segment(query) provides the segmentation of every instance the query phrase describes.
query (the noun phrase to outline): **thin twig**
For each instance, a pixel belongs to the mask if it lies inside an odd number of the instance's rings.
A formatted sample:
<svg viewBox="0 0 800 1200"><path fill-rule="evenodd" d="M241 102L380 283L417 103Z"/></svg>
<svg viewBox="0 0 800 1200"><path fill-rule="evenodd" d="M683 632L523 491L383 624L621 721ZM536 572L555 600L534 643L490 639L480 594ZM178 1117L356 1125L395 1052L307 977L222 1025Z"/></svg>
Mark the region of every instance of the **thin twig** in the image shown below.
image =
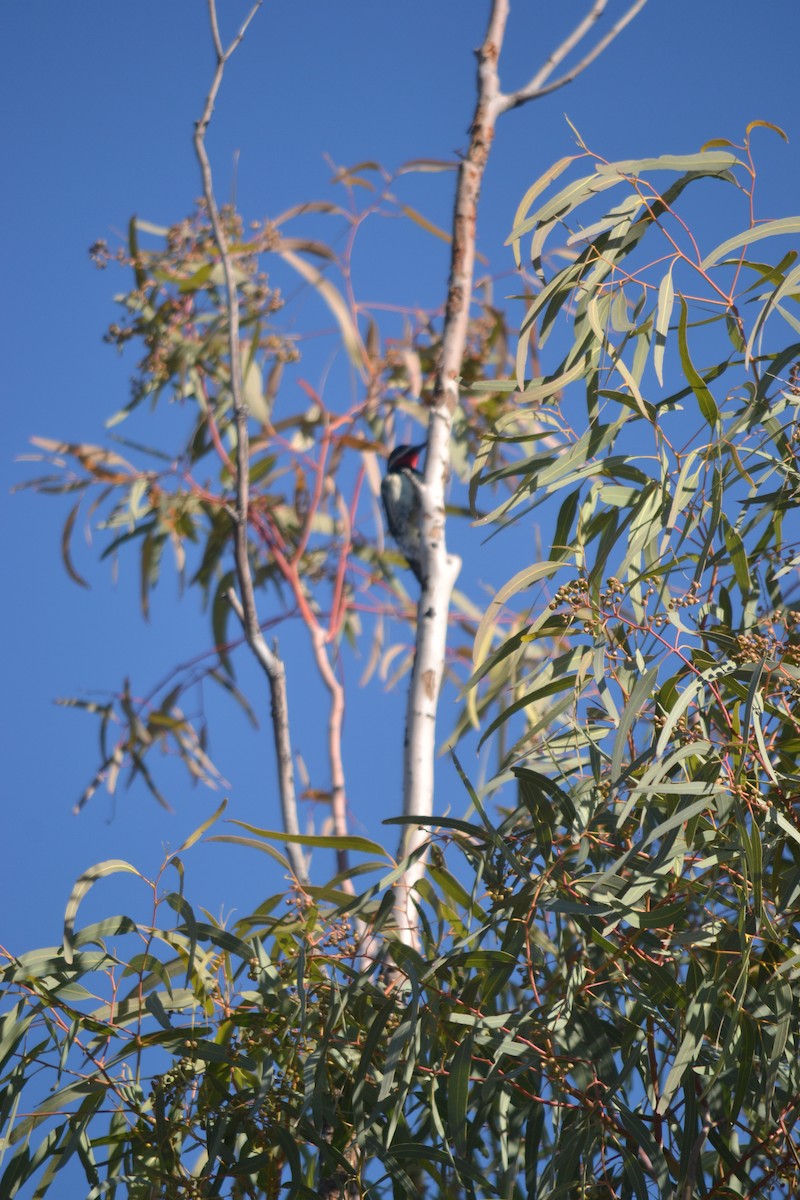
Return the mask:
<svg viewBox="0 0 800 1200"><path fill-rule="evenodd" d="M586 55L570 69L551 82L547 82L553 71L585 36L606 9L607 0L597 0L589 13L549 57L547 61L525 86L512 93L502 97L500 111L505 112L551 93L572 82L596 60L643 8L648 0L636 0L623 15Z"/></svg>
<svg viewBox="0 0 800 1200"><path fill-rule="evenodd" d="M337 495L337 506L339 510L343 533L339 554L327 638L329 643L338 638L344 619L347 606L344 589L345 579L352 543L352 533L358 501L365 473L363 464L357 477L350 508L345 503L342 495Z"/></svg>
<svg viewBox="0 0 800 1200"><path fill-rule="evenodd" d="M604 12L607 6L608 0L596 0L592 7L583 20L578 23L562 42L549 56L544 64L529 82L526 89L536 92L544 86L556 68L583 39Z"/></svg>

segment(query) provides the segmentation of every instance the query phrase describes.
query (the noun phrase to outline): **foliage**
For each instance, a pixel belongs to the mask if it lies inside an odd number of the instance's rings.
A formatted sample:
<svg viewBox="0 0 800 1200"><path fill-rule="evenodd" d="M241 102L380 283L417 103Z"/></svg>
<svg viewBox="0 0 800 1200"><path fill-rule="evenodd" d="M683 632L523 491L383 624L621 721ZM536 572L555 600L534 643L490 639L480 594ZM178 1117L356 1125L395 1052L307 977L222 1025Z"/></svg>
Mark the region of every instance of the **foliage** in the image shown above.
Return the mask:
<svg viewBox="0 0 800 1200"><path fill-rule="evenodd" d="M798 1004L797 907L800 894L800 823L797 819L800 611L792 607L799 553L796 526L800 267L787 239L800 231L800 217L755 222L750 127L743 147L715 143L690 156L611 164L583 149L532 185L510 236L517 255L529 235L539 286L522 324L516 381L476 381L474 395L504 398L475 457L472 497L495 485L505 490L483 522L499 534L535 509L553 529L547 561L525 565L494 598L475 634L475 670L465 712L502 746L503 769L480 794L466 782L471 814L434 819L431 870L416 886L423 931L419 952L394 940L390 891L403 870L376 845L351 837L349 850L368 859L324 888L296 888L225 930L187 904L180 856L151 884L151 918L114 917L73 933L79 901L97 879L129 864L102 864L78 883L68 910L65 946L8 958L1 1050L3 1116L10 1130L0 1194L12 1196L27 1184L44 1196L68 1161L79 1160L92 1195L207 1196L342 1195L358 1186L377 1196L638 1197L768 1197L798 1193ZM193 369L212 380L181 461L185 470L214 449L208 413L227 437L223 347L209 352L215 317L196 324ZM261 445L264 525L295 554L304 536L296 508L271 490L280 465ZM286 427L339 449L368 453L372 417L361 412L342 426L294 417ZM695 192L718 213L718 229L745 207L744 227L702 249L690 215ZM225 464L216 501L197 501L196 513L224 540ZM320 580L341 551L341 534L319 517ZM274 834L248 828L222 838L276 855ZM566 237L575 255L549 274L543 257L548 237ZM534 328L537 354L557 345L553 370L524 380ZM380 555L351 539L356 557L385 582ZM554 589L517 612L523 592L552 578ZM590 171L565 186L560 176L590 161ZM392 970L372 961L377 933ZM157 284L181 292L177 268ZM209 274L198 288L216 312ZM484 808L490 793L501 802L497 819ZM355 896L355 882L371 871L371 884Z"/></svg>
<svg viewBox="0 0 800 1200"><path fill-rule="evenodd" d="M410 665L409 636L395 632L413 621L415 610L405 586L404 559L385 541L377 500L380 482L378 458L394 440L420 440L408 431L426 420L442 333L441 314L358 303L352 279L364 226L379 219L407 220L428 236L448 236L394 194L404 177L449 170L453 164L424 161L405 165L393 177L373 162L337 170L332 183L346 194L344 204L318 200L248 225L230 206L221 212L226 237L236 258L245 401L251 415L249 551L254 587L265 610L262 627L273 629L299 616L315 645L355 647L365 659L364 683L379 669L384 678L397 679ZM210 615L213 650L152 689L133 690L128 682L105 704L63 701L96 715L101 723L101 762L79 805L103 785L113 793L121 772L143 780L156 799L166 804L154 773L154 751L165 746L183 762L191 777L215 787L220 778L208 758L204 724L190 721L199 683L207 680L224 688L251 715L235 680L233 651L239 643L230 627L237 432L231 389L228 312L222 271L205 205L169 228L132 218L126 247L96 243L91 254L99 268L119 267L132 273L132 287L116 297L122 315L108 326L107 342L139 353L130 402L109 418L112 446L98 446L35 438L39 458L55 469L27 484L45 492L79 495L64 524L63 563L75 582L84 583L72 560L71 539L82 512L105 533L104 560L137 551L141 609L146 618L169 549L182 585L200 592ZM536 428L535 416L516 409L505 388L485 388L509 370L508 330L487 278L480 284L463 365L462 400L451 447L454 471L465 479L480 440L504 417L508 431ZM321 302L318 319L336 318L333 351L344 350L347 362L329 380L333 405L300 376L304 339L318 339L326 330L297 332L300 321L283 298L301 278L300 301L311 288ZM462 592L455 610L449 668L460 684L481 609ZM157 415L176 440L168 450L116 431L167 402L177 413ZM452 517L469 517L466 499L450 508ZM492 465L504 462L504 447L489 450ZM285 281L283 289L272 284L275 272Z"/></svg>
<svg viewBox="0 0 800 1200"><path fill-rule="evenodd" d="M798 530L795 518L800 407L797 251L785 243L800 230L797 217L758 222L753 219L755 172L748 139L741 148L716 142L697 155L613 164L592 157L595 169L546 198L542 194L571 163L565 159L529 190L510 236L517 252L527 234L542 286L523 322L517 371L525 369L526 331L536 320L540 345L556 332L565 312L571 324L567 351L552 372L525 385L531 404L545 405L559 445L531 451L514 472L514 492L485 519L507 523L557 497L549 575L568 575L535 617L492 648L492 625L498 608L545 571L522 570L499 594L476 639L477 678L489 668L504 673L517 698L500 720L522 719L522 731L510 752L524 802L532 809L544 866L526 895L568 928L556 942L556 961L573 964L572 988L592 988L594 1016L602 1017L608 1052L626 1046L624 1075L641 1065L636 1145L660 1196L676 1185L681 1195L780 1194L797 1190L797 1155L790 1130L796 1116L797 971L794 952L800 832L797 810L799 641L796 609ZM750 218L745 229L703 251L680 207L685 191L728 184ZM582 250L549 279L541 268L542 250L555 230ZM556 646L550 666L532 676L518 670L519 647L541 638ZM570 405L579 379L585 388L587 416L579 424ZM766 262L749 249L768 240L775 248ZM627 1186L644 1195L644 1183L630 1166ZM715 213L727 216L726 199L714 197ZM570 839L557 838L561 820L572 830Z"/></svg>
<svg viewBox="0 0 800 1200"><path fill-rule="evenodd" d="M688 1195L768 1195L775 1181L796 1186L791 1130L798 1094L793 963L774 889L787 887L775 869L764 877L760 938L738 923L739 912L716 902L704 872L650 874L635 861L625 887L607 903L592 899L587 865L610 858L611 822L576 837L571 798L543 777L524 771L521 806L500 826L448 820L438 842L463 858L474 884L467 892L439 855L421 889L426 920L422 954L388 940L407 982L400 989L358 959L353 915L380 927L391 871L357 902L330 890L295 894L287 914L277 896L229 931L193 912L182 895L182 860L174 858L152 889L153 921L111 917L68 938L67 946L23 955L7 967L3 1094L13 1153L0 1181L3 1196L36 1177L43 1195L72 1157L80 1160L91 1195L236 1196L276 1195L283 1180L294 1195L332 1195L357 1176L375 1195L419 1195L427 1179L438 1194L512 1195L665 1195L680 1180ZM702 822L707 857L720 856L733 896L744 863L733 847L734 820L718 833ZM89 882L127 864L109 862L79 882L68 912L69 925ZM174 870L178 891L162 891Z"/></svg>
<svg viewBox="0 0 800 1200"><path fill-rule="evenodd" d="M746 140L744 160L716 149L677 159L597 165L594 171L516 223L514 241L532 229L534 261L555 222L569 227L574 211L614 185L628 195L571 240L589 243L576 259L546 282L524 320L523 331L541 313L540 341L545 341L566 301L573 297L571 347L549 378L533 380L522 393L549 407L539 418L558 430L557 445L532 452L514 467L513 493L485 519L507 523L558 496L554 536L547 563L524 569L499 592L476 637L477 677L502 663L520 698L500 720L522 711L528 723L508 759L553 774L580 795L580 820L586 825L598 807L619 804L619 823L648 809L658 785L682 783L681 795L725 795L756 816L775 806L782 822L795 825L790 786L777 777L791 771L796 745L794 714L800 665L799 614L792 607L800 549L794 520L800 413L796 340L786 343L785 329L798 333L796 250L789 249L773 266L744 258L747 245L800 231L798 218L754 224L704 255L674 205L687 186L711 179L734 185L750 207L755 177ZM571 574L532 621L491 650L496 610L538 577ZM521 646L540 638L560 652L536 678L520 678L515 662ZM566 408L575 390L563 385L567 375L585 380L586 420L578 425ZM663 191L648 178L653 170L683 173ZM674 352L675 391L663 384L667 349ZM700 342L704 366L698 366L689 341Z"/></svg>

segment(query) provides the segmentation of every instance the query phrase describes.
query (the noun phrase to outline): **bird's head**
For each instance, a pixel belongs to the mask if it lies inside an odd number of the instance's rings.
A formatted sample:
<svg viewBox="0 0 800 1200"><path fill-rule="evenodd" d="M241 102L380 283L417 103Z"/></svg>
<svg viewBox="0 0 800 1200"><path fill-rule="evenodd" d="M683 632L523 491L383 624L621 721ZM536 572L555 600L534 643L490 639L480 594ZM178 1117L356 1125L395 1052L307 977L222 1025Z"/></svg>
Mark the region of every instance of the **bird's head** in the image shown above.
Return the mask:
<svg viewBox="0 0 800 1200"><path fill-rule="evenodd" d="M415 470L421 454L426 447L425 443L416 446L408 445L399 445L389 454L387 468L387 472L397 472L407 468Z"/></svg>

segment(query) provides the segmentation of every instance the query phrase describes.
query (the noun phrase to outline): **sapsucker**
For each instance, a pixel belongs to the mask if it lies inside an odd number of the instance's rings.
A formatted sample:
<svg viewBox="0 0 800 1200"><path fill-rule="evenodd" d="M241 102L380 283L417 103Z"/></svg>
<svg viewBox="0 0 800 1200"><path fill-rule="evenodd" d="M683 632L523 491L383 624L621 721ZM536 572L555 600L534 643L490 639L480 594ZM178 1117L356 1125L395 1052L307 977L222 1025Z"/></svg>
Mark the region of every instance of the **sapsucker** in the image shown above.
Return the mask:
<svg viewBox="0 0 800 1200"><path fill-rule="evenodd" d="M389 456L386 474L381 487L381 494L389 532L408 562L410 568L420 583L424 582L422 567L421 536L421 491L422 477L416 466L425 444L417 446L401 445L394 449Z"/></svg>

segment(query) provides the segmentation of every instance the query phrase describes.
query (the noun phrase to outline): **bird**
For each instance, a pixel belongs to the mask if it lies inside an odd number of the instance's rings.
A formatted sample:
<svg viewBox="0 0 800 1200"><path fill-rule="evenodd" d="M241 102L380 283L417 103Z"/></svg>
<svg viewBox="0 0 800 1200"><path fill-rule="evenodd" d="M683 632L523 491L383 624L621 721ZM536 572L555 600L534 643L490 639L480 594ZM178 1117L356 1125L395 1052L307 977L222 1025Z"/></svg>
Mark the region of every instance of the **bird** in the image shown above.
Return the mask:
<svg viewBox="0 0 800 1200"><path fill-rule="evenodd" d="M389 533L405 557L410 568L420 584L424 584L422 564L421 525L422 509L421 498L422 476L416 467L420 456L425 447L424 443L416 446L399 445L389 455L386 474L381 484L381 495Z"/></svg>

